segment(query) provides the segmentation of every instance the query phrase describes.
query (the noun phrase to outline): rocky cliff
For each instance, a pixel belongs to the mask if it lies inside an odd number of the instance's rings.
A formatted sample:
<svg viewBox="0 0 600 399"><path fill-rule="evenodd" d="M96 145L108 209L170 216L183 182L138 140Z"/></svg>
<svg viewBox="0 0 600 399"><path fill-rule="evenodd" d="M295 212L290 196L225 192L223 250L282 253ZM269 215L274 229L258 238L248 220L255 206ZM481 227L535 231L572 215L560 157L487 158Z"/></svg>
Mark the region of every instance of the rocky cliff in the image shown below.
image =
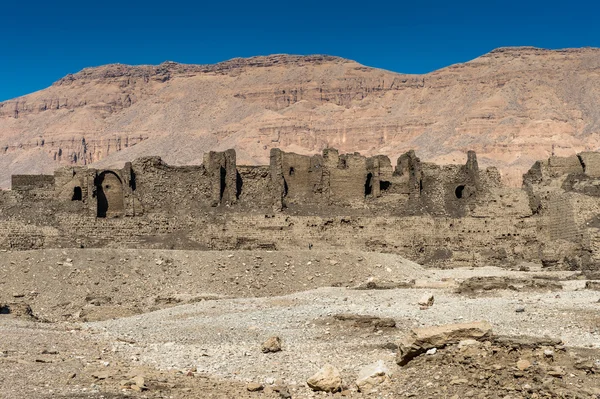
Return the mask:
<svg viewBox="0 0 600 399"><path fill-rule="evenodd" d="M600 146L600 49L547 50L532 48L502 48L463 64L458 64L424 75L405 75L363 66L353 61L331 56L300 56L278 55L233 60L213 65L185 65L169 62L156 66L110 65L86 69L60 80L47 89L0 104L0 187L8 187L10 174L51 172L58 164L86 164L117 165L141 155L159 155L172 164L201 163L204 151L232 148L237 150L239 164L267 163L270 149L276 147L300 153L315 153L330 145L346 152L358 151L366 155L384 153L394 157L414 147L423 160L444 163L463 162L465 150L473 149L478 153L481 166L498 165L506 183L520 185L520 175L538 159L596 149Z"/></svg>

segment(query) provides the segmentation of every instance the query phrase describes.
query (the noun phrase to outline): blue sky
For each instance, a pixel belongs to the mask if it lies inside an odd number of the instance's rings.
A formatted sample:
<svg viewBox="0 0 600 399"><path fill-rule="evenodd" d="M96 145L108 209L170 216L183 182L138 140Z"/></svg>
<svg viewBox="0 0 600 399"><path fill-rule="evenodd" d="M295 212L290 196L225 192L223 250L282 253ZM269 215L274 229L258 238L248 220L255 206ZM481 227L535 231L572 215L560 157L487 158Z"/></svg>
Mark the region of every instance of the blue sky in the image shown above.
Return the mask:
<svg viewBox="0 0 600 399"><path fill-rule="evenodd" d="M376 0L356 2L350 1L270 1L262 2L213 0L209 2L172 0L116 1L30 0L26 1L2 1L0 9L0 101L42 89L67 74L76 72L85 67L113 63L138 64L157 64L167 60L185 63L213 63L232 58L277 53L308 54L330 54L353 59L365 65L406 73L424 73L455 63L467 61L498 47L524 45L551 48L592 46L600 48L600 3L576 1L563 2L528 0L447 1L385 2Z"/></svg>

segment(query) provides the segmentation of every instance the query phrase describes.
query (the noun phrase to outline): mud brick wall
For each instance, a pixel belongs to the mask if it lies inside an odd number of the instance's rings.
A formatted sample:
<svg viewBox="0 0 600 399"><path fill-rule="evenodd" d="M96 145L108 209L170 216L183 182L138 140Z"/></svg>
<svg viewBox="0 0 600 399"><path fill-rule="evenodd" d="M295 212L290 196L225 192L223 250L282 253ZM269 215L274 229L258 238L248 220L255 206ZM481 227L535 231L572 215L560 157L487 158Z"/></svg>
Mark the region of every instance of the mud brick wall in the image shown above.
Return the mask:
<svg viewBox="0 0 600 399"><path fill-rule="evenodd" d="M497 169L479 170L475 153L468 152L465 164L441 166L422 162L412 150L398 157L394 168L388 156L379 155L367 158L358 154L340 154L333 148L311 156L288 153L273 148L269 166L237 166L234 150L207 153L201 166L173 166L165 164L159 157L142 157L119 169L61 168L52 176L15 176L15 190L0 192L0 248L24 249L58 247L117 247L192 249L268 249L347 248L397 253L423 264L445 266L511 265L524 261L542 261L545 266L592 269L600 262L598 238L600 234L600 153L589 153L537 162L524 177L523 189L503 187Z"/></svg>
<svg viewBox="0 0 600 399"><path fill-rule="evenodd" d="M11 175L11 190L22 191L37 189L42 189L46 188L53 187L54 183L54 175Z"/></svg>
<svg viewBox="0 0 600 399"><path fill-rule="evenodd" d="M213 188L210 180L211 178L203 165L195 166L174 167L166 164L158 157L146 157L134 161L131 166L134 184L132 185L133 205L136 214L153 213L162 213L170 215L180 213L196 212L205 207L209 207L213 204L214 198Z"/></svg>
<svg viewBox="0 0 600 399"><path fill-rule="evenodd" d="M270 209L277 205L276 199L277 195L269 173L270 168L266 166L237 166L237 181L236 179L238 197L237 199L239 206L243 208L260 209Z"/></svg>

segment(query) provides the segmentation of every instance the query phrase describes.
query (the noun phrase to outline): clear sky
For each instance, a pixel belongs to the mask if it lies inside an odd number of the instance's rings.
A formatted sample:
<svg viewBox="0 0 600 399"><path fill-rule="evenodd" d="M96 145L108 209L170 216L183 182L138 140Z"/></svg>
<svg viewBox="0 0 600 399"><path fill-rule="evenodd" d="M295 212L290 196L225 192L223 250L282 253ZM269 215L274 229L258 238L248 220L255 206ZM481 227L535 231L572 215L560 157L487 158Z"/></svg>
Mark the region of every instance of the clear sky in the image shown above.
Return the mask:
<svg viewBox="0 0 600 399"><path fill-rule="evenodd" d="M548 48L600 46L600 1L513 0L449 1L342 1L312 0L246 1L116 0L89 1L75 0L4 0L0 6L0 101L42 89L67 74L76 72L85 67L113 63L138 64L157 64L167 60L185 63L213 63L232 58L279 53L336 55L355 60L365 65L406 73L424 73L455 63L467 61L498 47L524 45Z"/></svg>

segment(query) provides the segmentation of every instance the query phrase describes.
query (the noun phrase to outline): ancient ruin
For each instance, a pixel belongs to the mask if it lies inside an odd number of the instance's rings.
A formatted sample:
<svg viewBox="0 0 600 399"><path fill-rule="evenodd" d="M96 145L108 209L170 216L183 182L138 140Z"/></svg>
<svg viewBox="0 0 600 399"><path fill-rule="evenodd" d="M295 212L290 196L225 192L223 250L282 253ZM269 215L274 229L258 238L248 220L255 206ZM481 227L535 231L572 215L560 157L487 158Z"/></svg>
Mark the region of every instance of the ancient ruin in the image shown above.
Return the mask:
<svg viewBox="0 0 600 399"><path fill-rule="evenodd" d="M194 166L169 166L158 157L142 157L117 169L103 170L85 167L64 167L49 175L12 175L12 190L0 192L1 220L0 247L10 249L113 247L117 248L236 249L352 248L370 251L396 253L423 264L464 266L490 264L504 265L541 259L544 265L579 269L593 269L598 259L598 234L600 226L600 153L586 152L570 157L554 157L536 163L524 177L522 188L505 187L496 168L479 169L476 154L470 150L465 165L438 165L422 162L412 150L401 155L394 166L387 156L364 157L359 154L340 154L330 147L320 154L308 156L271 149L269 166L237 166L235 150L205 153L203 165Z"/></svg>

